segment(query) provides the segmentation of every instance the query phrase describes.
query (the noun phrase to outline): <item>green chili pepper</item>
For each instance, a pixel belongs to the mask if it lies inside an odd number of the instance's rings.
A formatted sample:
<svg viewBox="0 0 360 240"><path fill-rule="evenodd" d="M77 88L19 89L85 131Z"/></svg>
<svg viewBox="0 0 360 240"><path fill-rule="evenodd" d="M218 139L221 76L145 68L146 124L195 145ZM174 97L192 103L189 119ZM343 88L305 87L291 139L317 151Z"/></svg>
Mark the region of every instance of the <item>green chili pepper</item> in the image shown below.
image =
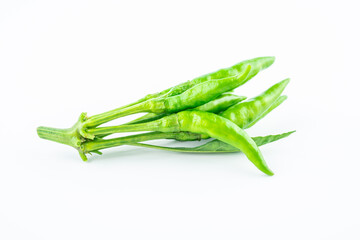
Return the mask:
<svg viewBox="0 0 360 240"><path fill-rule="evenodd" d="M272 86L267 90L263 93L258 96L248 100L244 102L241 102L229 108L220 115L234 122L240 127L244 129L249 128L252 126L278 106L288 98L285 96L279 96L283 91L288 83L289 83L290 79L286 79ZM210 137L206 135L202 135L202 139L206 139ZM200 110L198 106L199 111ZM191 141L191 139L188 140Z"/></svg>
<svg viewBox="0 0 360 240"><path fill-rule="evenodd" d="M278 83L277 83L258 96L250 99L246 101L227 107L225 104L229 102L224 101L225 108L217 107L222 105L221 100L227 100L222 96L228 95L232 96L232 94L222 94L219 98L209 102L194 109L198 110L218 113L222 108L227 110L223 112L220 115L226 118L233 117L229 120L231 120L244 129L249 128L252 126L278 106L288 98L286 96L282 96L278 97L283 91L291 79L286 79ZM159 119L170 114L156 114L150 113L131 122L130 124L147 122ZM210 138L203 134L203 139ZM236 95L233 95L235 99ZM220 100L218 105L218 100Z"/></svg>
<svg viewBox="0 0 360 240"><path fill-rule="evenodd" d="M205 139L209 138L209 136L202 134L198 134L192 133L190 134L186 132L176 132L166 136L167 139L174 139L178 141L191 141ZM262 112L260 116L256 117L256 120L255 120L249 124L248 124L246 128L250 128L252 126L258 121L261 119L287 99L287 96L281 96L264 112ZM209 144L212 143L210 146L215 146L215 143L213 143L212 142L216 141L217 144L218 145L225 149L223 152L232 152L231 148L232 149L236 149L230 145L227 144L217 140L212 140ZM193 149L195 153L197 151L201 152L205 152L205 149L207 149L207 143L206 145L205 143L204 148L199 149L201 148L196 147L194 148L189 148L187 152L192 152L192 149ZM159 139L163 138L161 136L157 136L153 133L151 136L155 139ZM275 135L273 136L275 137L284 135L284 137L289 136L285 133L283 134L279 135ZM255 142L256 142L258 146L260 146L257 141L263 138L257 137ZM100 140L104 137L109 135L100 135ZM142 141L152 140L154 140L150 138L147 139ZM265 136L270 138L274 135L270 135L268 135L270 136ZM157 134L164 134L159 132L158 132ZM157 146L153 147L157 149ZM289 132L291 133L295 132L294 130L293 132ZM268 138L263 137L266 139ZM277 140L276 138L274 141ZM220 145L223 144L224 146Z"/></svg>
<svg viewBox="0 0 360 240"><path fill-rule="evenodd" d="M141 143L138 142L134 143L129 143L126 145L131 145L136 146L156 149L176 152L189 153L229 153L242 152L237 148L224 142L215 139L211 141L199 146L190 148L186 147L167 147ZM256 137L252 137L253 141L255 142L258 147L281 139L287 137L296 131L294 131L284 133L275 135L269 135L261 137L262 136ZM170 140L172 137L174 136L169 136Z"/></svg>
<svg viewBox="0 0 360 240"><path fill-rule="evenodd" d="M229 144L241 150L256 167L263 172L269 175L273 175L273 173L266 164L260 151L254 141L249 137L245 131L229 120L212 113L197 111L194 110L190 111L184 111L170 115L155 121L131 125L124 125L109 127L104 127L91 129L87 129L91 134L98 135L120 132L147 131L174 132L186 131L196 133L209 135L209 136Z"/></svg>
<svg viewBox="0 0 360 240"><path fill-rule="evenodd" d="M286 100L286 96L280 95L288 83L288 79L276 84L257 97L240 103L238 98L233 95L224 93L232 90L245 83L260 71L270 66L274 61L274 57L264 57L243 61L229 68L223 69L213 73L207 74L154 94L150 94L135 102L107 112L89 117L83 112L74 126L68 129L61 129L42 127L37 128L38 135L42 138L69 145L76 148L79 152L82 159L87 161L86 154L96 153L101 154L99 150L124 144L172 151L185 152L231 152L242 151L257 168L269 175L273 175L263 158L258 146L283 138L291 134L292 132L276 135L272 135L251 139L243 129L249 128ZM146 144L140 142L156 139L175 139L180 141L199 140L211 137L216 139L197 147L193 148L172 148ZM120 117L147 111L148 114L125 125L106 127L97 127L100 125ZM132 132L135 131L158 131L119 138L103 139L108 135L119 132Z"/></svg>
<svg viewBox="0 0 360 240"><path fill-rule="evenodd" d="M246 60L238 63L228 68L221 69L215 72L203 75L194 79L190 81L185 82L175 86L154 94L150 94L130 105L134 105L138 103L146 101L150 99L161 97L168 97L177 95L198 84L211 80L225 78L237 75L242 73L247 65L251 65L251 71L247 77L245 82L249 80L253 77L259 72L267 68L272 65L275 60L275 57L262 57Z"/></svg>
<svg viewBox="0 0 360 240"><path fill-rule="evenodd" d="M245 101L234 105L223 112L220 115L230 120L236 124L243 129L249 128L252 126L278 106L288 98L285 96L280 96L283 91L291 79L286 79L278 83L277 83L258 96ZM202 135L202 139L206 139L210 136Z"/></svg>
<svg viewBox="0 0 360 240"><path fill-rule="evenodd" d="M123 116L143 112L150 112L158 114L167 113L172 113L187 109L196 107L206 103L209 101L214 99L223 93L234 89L243 84L250 71L251 67L249 64L242 73L238 75L226 78L208 81L198 84L195 86L178 95L165 98L155 98L124 109L117 109L97 115L93 116L86 120L84 128L94 127ZM86 138L92 139L95 137L85 133L84 131L79 132Z"/></svg>
<svg viewBox="0 0 360 240"><path fill-rule="evenodd" d="M245 67L249 65L252 67L250 72L243 81L243 84L249 80L262 70L267 68L273 64L275 57L260 57L243 61L228 68L221 69L215 72L201 76L190 81L183 83L171 88L169 88L158 93L153 94L149 94L143 98L131 104L112 110L119 112L119 111L139 104L152 99L159 98L159 97L164 98L178 95L195 86L204 82L212 80L225 78L238 75L245 71ZM103 114L99 114L92 117L92 124L90 120L86 125L89 127L97 126L111 120L106 120L109 116L109 112ZM94 124L96 118L99 124Z"/></svg>
<svg viewBox="0 0 360 240"><path fill-rule="evenodd" d="M281 94L285 87L288 82L288 79L274 85L267 90L262 94L257 97L249 100L245 106L245 111L242 107L242 103L235 105L236 107L232 107L227 110L223 113L224 117L228 117L231 116L233 121L245 128L247 128L253 125L285 100L287 96L276 97ZM68 129L58 129L42 127L38 127L38 135L43 138L63 143L78 148L81 144L81 137L77 131L78 127L86 120L83 113L76 125L72 128ZM199 134L196 136L190 136L184 133L181 140L187 140L189 141L210 138L205 134ZM256 112L253 111L250 115L248 109L255 109L255 106L262 106L262 108L256 108L259 110ZM101 138L112 133L111 129L106 134L102 134L96 133ZM271 98L265 98L261 97L265 94L271 95ZM177 135L172 135L174 139L180 140L175 136ZM267 109L264 112L263 109ZM242 112L244 114L238 114ZM169 135L168 138L172 138ZM261 104L257 103L260 101Z"/></svg>
<svg viewBox="0 0 360 240"><path fill-rule="evenodd" d="M221 116L230 120L240 127L244 129L249 127L253 125L262 118L268 113L281 104L286 98L286 96L279 97L291 79L286 79L278 83L277 83L258 96L232 106L222 113L221 112ZM107 128L101 128L89 129L88 133L97 135L106 134L110 134L113 128L117 127L110 127L106 133L100 133L100 131L106 131ZM204 139L209 138L209 136L203 135L202 138Z"/></svg>
<svg viewBox="0 0 360 240"><path fill-rule="evenodd" d="M194 80L191 81L197 82L201 82L210 80L215 79L219 79L224 78L230 76L237 75L244 71L245 68L248 64L252 67L250 72L245 81L245 82L249 80L259 73L260 71L265 69L272 65L275 60L275 57L258 57L260 58L256 58L243 61L228 68L225 68L217 71L213 73L207 74L194 79Z"/></svg>
<svg viewBox="0 0 360 240"><path fill-rule="evenodd" d="M287 99L287 96L283 95L284 96L280 96L275 102L273 102L269 108L257 116L253 121L248 123L244 129L252 127L253 125L263 118L269 113L277 107Z"/></svg>
<svg viewBox="0 0 360 240"><path fill-rule="evenodd" d="M231 76L235 76L243 72L246 66L249 65L252 67L250 72L243 81L244 83L253 77L260 71L272 65L275 59L274 57L260 57L241 62L229 68L222 69L213 73L207 74L176 86L154 94L150 94L143 98L135 102L108 112L90 117L87 117L86 113L82 113L83 120L76 123L78 126L77 132L84 138L91 139L95 137L85 133L84 129L88 127L94 127L122 116L143 111L154 112L156 108L163 108L160 103L152 102L141 105L145 101L161 97L164 98L177 95L195 86L210 80L219 79Z"/></svg>
<svg viewBox="0 0 360 240"><path fill-rule="evenodd" d="M260 57L257 58L246 60L236 64L231 67L218 70L218 71L201 76L190 81L185 82L157 93L147 95L143 98L130 104L121 107L116 109L118 111L138 104L149 100L161 97L162 98L174 96L178 95L191 88L201 83L211 80L225 78L238 75L242 73L247 65L251 65L251 70L250 72L244 81L244 83L246 82L259 73L260 71L265 69L272 65L275 60L275 57ZM98 114L99 119L102 114Z"/></svg>
<svg viewBox="0 0 360 240"><path fill-rule="evenodd" d="M226 93L221 95L217 98L212 101L210 101L206 103L195 108L193 109L195 110L207 112L218 113L225 110L234 105L246 99L246 97L244 96L240 96L228 93Z"/></svg>
<svg viewBox="0 0 360 240"><path fill-rule="evenodd" d="M217 98L202 105L195 108L193 109L196 110L208 112L218 113L225 110L230 107L237 103L238 103L246 99L246 97L242 96L240 96L228 93L224 93ZM142 123L151 121L159 119L165 116L170 115L168 114L162 114L148 113L143 116L136 119L125 124L131 124Z"/></svg>
<svg viewBox="0 0 360 240"><path fill-rule="evenodd" d="M240 127L244 129L252 125L266 115L266 113L270 112L273 108L269 111L267 111L275 102L274 108L286 99L286 97L281 98L278 102L277 100L291 79L286 79L274 85L264 92L258 96L239 103L229 108L220 115L228 119L229 119Z"/></svg>
<svg viewBox="0 0 360 240"><path fill-rule="evenodd" d="M285 79L271 87L263 93L256 97L241 103L235 105L222 113L222 116L231 120L239 126L243 128L247 128L253 125L271 111L278 106L285 100L286 100L286 96L279 96L283 91L288 83L290 79ZM201 138L203 139L210 138L206 134L202 134ZM186 139L190 141L193 139L192 138Z"/></svg>

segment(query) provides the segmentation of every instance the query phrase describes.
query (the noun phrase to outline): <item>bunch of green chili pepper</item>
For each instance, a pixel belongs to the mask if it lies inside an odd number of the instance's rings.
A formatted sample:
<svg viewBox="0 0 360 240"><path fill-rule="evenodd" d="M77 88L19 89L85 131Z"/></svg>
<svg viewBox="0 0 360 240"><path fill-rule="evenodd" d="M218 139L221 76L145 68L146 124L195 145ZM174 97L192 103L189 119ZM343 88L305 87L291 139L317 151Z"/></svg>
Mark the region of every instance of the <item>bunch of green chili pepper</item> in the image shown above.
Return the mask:
<svg viewBox="0 0 360 240"><path fill-rule="evenodd" d="M230 92L247 82L262 70L267 68L274 63L274 57L260 57L241 62L231 67L216 71L153 94L149 94L135 102L107 112L88 117L86 113L82 113L73 127L66 129L60 129L45 127L38 127L37 132L41 138L50 140L71 146L77 149L82 159L87 160L86 154L96 153L101 154L100 150L123 145L129 145L176 152L207 153L243 152L256 167L267 175L273 175L258 147L260 146L286 137L295 131L279 134L251 138L244 130L252 126L286 100L287 96L281 95L288 83L289 79L278 82L259 95L250 99ZM201 145L193 148L177 147L178 148L153 145L143 142L159 139L173 139L179 141L201 141L209 138L213 139ZM136 113L146 113L146 114L125 124L115 126L101 127L100 125L122 117ZM111 138L112 133L147 132L123 137Z"/></svg>

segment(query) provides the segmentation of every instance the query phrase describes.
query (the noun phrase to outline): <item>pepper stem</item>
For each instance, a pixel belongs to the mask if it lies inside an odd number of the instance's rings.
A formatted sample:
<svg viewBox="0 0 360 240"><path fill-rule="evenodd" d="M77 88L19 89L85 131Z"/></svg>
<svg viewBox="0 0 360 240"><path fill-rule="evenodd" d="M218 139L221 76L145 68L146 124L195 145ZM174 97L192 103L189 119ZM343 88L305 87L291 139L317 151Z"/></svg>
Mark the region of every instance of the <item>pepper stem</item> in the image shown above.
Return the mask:
<svg viewBox="0 0 360 240"><path fill-rule="evenodd" d="M74 133L74 129L70 128L66 129L61 129L41 126L37 128L38 137L48 140L68 145L73 147L77 147L76 145L76 141L74 141L74 137L76 140L76 136Z"/></svg>
<svg viewBox="0 0 360 240"><path fill-rule="evenodd" d="M37 133L39 137L48 140L63 144L69 145L69 146L73 147L79 151L80 155L85 162L87 160L85 156L84 152L82 149L82 144L85 140L85 139L82 128L84 122L87 118L86 113L82 113L79 118L78 120L73 127L65 129L54 128L48 127L44 127L42 126L37 128Z"/></svg>

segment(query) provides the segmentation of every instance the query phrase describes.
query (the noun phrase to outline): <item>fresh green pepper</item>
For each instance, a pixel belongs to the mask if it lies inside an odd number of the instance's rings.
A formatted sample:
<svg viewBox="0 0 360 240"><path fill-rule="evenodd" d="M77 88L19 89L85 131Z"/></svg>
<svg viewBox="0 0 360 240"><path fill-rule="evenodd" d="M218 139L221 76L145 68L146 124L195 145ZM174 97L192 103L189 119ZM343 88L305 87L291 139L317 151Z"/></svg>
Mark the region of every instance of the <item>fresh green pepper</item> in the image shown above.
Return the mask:
<svg viewBox="0 0 360 240"><path fill-rule="evenodd" d="M234 89L243 84L250 71L251 67L249 64L241 74L226 78L206 81L195 86L178 95L164 98L155 98L124 109L117 109L97 115L93 116L86 120L84 127L87 128L94 127L123 116L143 112L150 112L158 114L167 113L172 113L196 107L206 103L214 99L224 93ZM93 136L84 134L83 137L93 139Z"/></svg>
<svg viewBox="0 0 360 240"><path fill-rule="evenodd" d="M185 82L175 86L154 94L150 94L130 105L134 105L138 103L146 101L150 99L162 97L169 97L174 96L180 94L196 85L210 80L226 78L232 76L238 75L242 73L247 65L251 65L251 70L249 74L246 78L244 83L251 79L261 71L267 68L272 65L276 58L271 56L269 57L260 57L247 60L238 63L228 68L221 69L215 72L203 75L194 79L190 81Z"/></svg>
<svg viewBox="0 0 360 240"><path fill-rule="evenodd" d="M220 115L234 122L240 127L244 129L248 128L252 126L261 119L278 106L288 98L285 96L280 96L283 91L291 79L286 79L272 86L264 92L256 97L252 98L248 100L234 105L223 112ZM205 139L210 137L206 135L200 136ZM196 109L202 110L201 106ZM192 139L187 139L190 141Z"/></svg>
<svg viewBox="0 0 360 240"><path fill-rule="evenodd" d="M217 98L202 105L195 108L193 109L196 110L208 112L218 113L227 109L235 104L236 104L246 99L246 97L242 96L235 95L230 93L226 93L222 94ZM159 119L165 116L170 115L165 113L161 114L152 113L148 113L143 116L136 119L125 124L133 124L147 122Z"/></svg>
<svg viewBox="0 0 360 240"><path fill-rule="evenodd" d="M215 114L211 113L192 110L193 111L184 111L170 115L155 121L131 125L124 125L109 127L103 127L86 130L91 134L100 135L111 133L115 133L141 131L149 131L172 132L188 131L194 133L204 134L229 144L237 148L244 153L253 164L260 170L269 175L273 175L273 172L268 167L262 155L255 142L249 137L245 131L229 120Z"/></svg>
<svg viewBox="0 0 360 240"><path fill-rule="evenodd" d="M243 129L249 128L286 100L286 96L280 96L289 81L285 80L276 84L258 96L241 103L237 97L224 93L231 91L246 82L262 70L270 66L274 61L274 57L264 57L244 61L229 68L223 69L194 79L157 93L148 95L137 101L122 107L89 117L83 112L73 127L66 129L61 129L42 127L37 128L38 135L42 138L69 145L77 149L83 160L87 159L86 154L96 153L101 154L99 150L124 144L172 151L185 152L231 152L242 151L255 166L268 175L273 175L263 158L258 146L288 136L292 132L276 135L272 135L264 137L250 138ZM189 141L205 139L211 137L216 139L194 148L172 148L146 144L140 142L156 139L175 139L181 141ZM147 112L148 114L127 124L118 126L102 127L98 126L120 117L142 112ZM119 132L133 132L136 131L156 131L118 138L105 139L108 135Z"/></svg>
<svg viewBox="0 0 360 240"><path fill-rule="evenodd" d="M246 83L249 80L262 70L267 68L272 65L275 60L275 57L261 57L243 61L228 68L221 69L215 72L204 75L194 79L175 86L154 94L149 94L143 98L133 103L127 105L108 112L90 117L89 121L84 125L87 127L92 127L100 125L108 121L110 121L116 118L124 115L128 112L128 114L133 114L133 112L136 108L130 108L128 107L137 106L146 101L158 98L165 98L175 96L180 94L194 87L195 86L211 80L215 80L225 78L227 78L240 75L245 71L247 66L251 66L251 69L248 75L243 80L242 84ZM157 113L152 111L148 109L147 112ZM83 131L80 131L81 134L84 134ZM86 137L92 137L90 136L83 136ZM127 111L121 111L127 109ZM113 115L113 118L109 117ZM144 110L142 109L140 112Z"/></svg>
<svg viewBox="0 0 360 240"><path fill-rule="evenodd" d="M275 106L285 100L287 98L282 98L277 102L278 99L290 80L291 79L286 79L274 85L264 92L256 97L247 100L239 103L229 108L220 115L228 119L229 119L235 123L240 127L244 129L248 127L248 126L264 117L264 113L268 113L267 111L275 102Z"/></svg>

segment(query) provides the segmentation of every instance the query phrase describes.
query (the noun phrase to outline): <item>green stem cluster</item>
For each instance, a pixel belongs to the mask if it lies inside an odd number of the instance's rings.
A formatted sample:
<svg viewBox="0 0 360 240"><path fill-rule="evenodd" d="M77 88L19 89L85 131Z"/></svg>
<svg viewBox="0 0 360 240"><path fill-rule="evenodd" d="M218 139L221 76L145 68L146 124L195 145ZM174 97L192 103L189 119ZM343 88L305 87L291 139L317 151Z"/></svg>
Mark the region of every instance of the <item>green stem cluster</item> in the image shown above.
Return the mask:
<svg viewBox="0 0 360 240"><path fill-rule="evenodd" d="M156 93L147 95L142 99L110 111L88 117L86 113L82 113L77 121L71 128L63 129L44 127L38 127L37 132L41 138L68 145L77 149L82 159L87 160L86 154L96 153L101 154L100 150L125 145L151 148L169 151L206 153L233 152L243 151L252 163L269 176L273 174L264 160L258 146L278 140L288 136L293 132L262 137L250 138L243 129L249 128L281 104L288 97L280 95L288 83L289 79L284 80L274 85L264 92L256 97L245 101L246 97L234 95L229 92L245 83L264 69L270 66L274 61L274 57L263 57L243 61L229 68L221 69ZM216 138L200 146L192 148L174 148L158 146L144 143L148 141L160 139L174 139L178 141L194 141L209 138ZM116 126L100 127L101 125L122 117L136 113L148 113L143 116L125 124ZM111 134L129 132L141 132L148 131L150 132L121 137L105 139Z"/></svg>

